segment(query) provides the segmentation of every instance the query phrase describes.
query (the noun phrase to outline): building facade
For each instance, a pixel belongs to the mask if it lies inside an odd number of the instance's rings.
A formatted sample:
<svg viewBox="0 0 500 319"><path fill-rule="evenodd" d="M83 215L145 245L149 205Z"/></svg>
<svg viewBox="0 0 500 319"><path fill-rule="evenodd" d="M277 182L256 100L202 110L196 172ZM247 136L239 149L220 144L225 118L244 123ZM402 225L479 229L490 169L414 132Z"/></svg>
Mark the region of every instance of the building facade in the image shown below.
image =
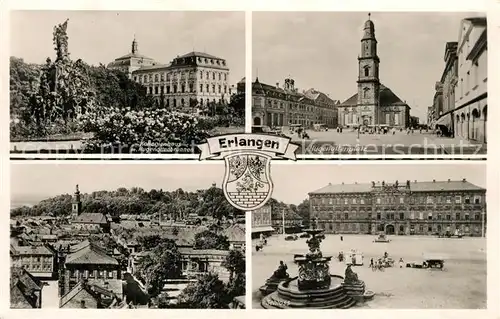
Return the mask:
<svg viewBox="0 0 500 319"><path fill-rule="evenodd" d="M132 52L115 60L108 65L108 69L117 69L128 73L132 79L146 87L147 93L155 97L161 106L184 112L194 112L198 108L206 106L210 103L229 102L231 91L235 89L229 85L229 68L225 59L201 52L191 52L175 58L168 64L161 64L152 59L139 54L137 42L134 38L132 45Z"/></svg>
<svg viewBox="0 0 500 319"><path fill-rule="evenodd" d="M57 271L56 264L56 253L46 246L42 245L18 246L11 245L10 249L11 265L14 267L19 267L24 269L36 278L53 278L56 271Z"/></svg>
<svg viewBox="0 0 500 319"><path fill-rule="evenodd" d="M271 127L286 127L293 124L300 124L308 128L313 126L313 124L324 124L329 127L337 127L337 106L340 101L331 99L328 95L314 89L310 89L301 93L295 87L295 80L287 77L282 88L278 82L275 86L262 83L257 79L252 84L252 124L255 126L265 125Z"/></svg>
<svg viewBox="0 0 500 319"><path fill-rule="evenodd" d="M455 135L464 139L487 144L487 32L486 18L469 18L462 20L460 30L457 48L458 70L458 79L456 89L453 116L455 131Z"/></svg>
<svg viewBox="0 0 500 319"><path fill-rule="evenodd" d="M319 227L329 233L375 234L381 232L388 234L409 235L432 235L459 232L467 236L483 236L486 231L486 190L465 180L459 181L439 181L413 182L407 181L401 184L397 181L393 184L382 182L328 185L309 194L311 218L316 222Z"/></svg>
<svg viewBox="0 0 500 319"><path fill-rule="evenodd" d="M339 124L344 127L371 126L385 126L403 128L409 126L410 107L390 90L380 82L379 73L380 60L377 51L377 43L374 24L369 18L365 23L363 36L361 40L361 53L358 57L358 70L357 93L352 96L338 106L339 113L338 118Z"/></svg>
<svg viewBox="0 0 500 319"><path fill-rule="evenodd" d="M84 241L71 247L69 251L59 251L59 257L61 266L59 268L59 296L62 297L68 293L83 280L90 284L96 284L109 290L121 298L123 293L122 288L122 268L118 260L110 256L101 248L87 241Z"/></svg>
<svg viewBox="0 0 500 319"><path fill-rule="evenodd" d="M269 234L275 231L272 225L272 211L270 205L266 205L262 207L253 211L251 215L252 216L252 220L251 224L252 228L252 238L258 238L262 234Z"/></svg>
<svg viewBox="0 0 500 319"><path fill-rule="evenodd" d="M445 62L445 67L440 81L436 83L436 93L434 99L435 122L432 128L435 129L439 128L445 135L454 136L455 132L453 117L453 111L455 107L455 90L457 83L458 70L457 55L457 42L447 42L445 48L444 60Z"/></svg>

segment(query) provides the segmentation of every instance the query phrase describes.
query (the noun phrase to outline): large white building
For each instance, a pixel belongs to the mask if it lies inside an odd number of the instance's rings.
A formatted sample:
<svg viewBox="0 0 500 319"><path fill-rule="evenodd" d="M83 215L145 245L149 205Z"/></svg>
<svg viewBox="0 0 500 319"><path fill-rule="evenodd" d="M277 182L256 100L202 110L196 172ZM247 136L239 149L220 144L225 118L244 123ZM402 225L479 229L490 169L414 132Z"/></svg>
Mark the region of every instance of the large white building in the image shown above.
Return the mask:
<svg viewBox="0 0 500 319"><path fill-rule="evenodd" d="M458 81L455 93L455 106L453 118L454 120L455 136L461 137L465 139L483 143L487 143L487 78L487 26L485 17L478 18L469 18L462 20L460 28L457 50L458 60Z"/></svg>
<svg viewBox="0 0 500 319"><path fill-rule="evenodd" d="M161 64L150 58L139 54L137 40L133 40L131 53L117 59L109 64L108 68L126 71L132 79L146 87L147 93L156 97L163 106L175 109L193 110L200 107L207 106L213 102L228 102L234 88L229 86L229 68L225 59L201 52L191 52L175 58L168 64Z"/></svg>

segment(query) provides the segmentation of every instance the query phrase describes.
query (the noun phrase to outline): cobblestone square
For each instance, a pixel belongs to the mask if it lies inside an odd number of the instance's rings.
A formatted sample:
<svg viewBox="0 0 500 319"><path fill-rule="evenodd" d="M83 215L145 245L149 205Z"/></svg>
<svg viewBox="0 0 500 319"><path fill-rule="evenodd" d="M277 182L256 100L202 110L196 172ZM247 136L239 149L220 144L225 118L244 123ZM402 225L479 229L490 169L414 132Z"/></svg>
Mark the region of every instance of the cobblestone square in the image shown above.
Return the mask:
<svg viewBox="0 0 500 319"><path fill-rule="evenodd" d="M356 308L397 309L485 309L487 304L486 238L472 238L450 239L430 237L406 236L389 236L391 243L374 243L375 236L365 235L343 235L343 242L338 235L327 235L322 244L323 256L334 256L330 265L331 274L344 276L345 265L336 260L338 253L356 249L364 253L364 265L352 268L366 284L366 289L375 292L373 300L356 306ZM278 266L280 259L286 263L291 277L297 276L297 268L293 261L294 254L304 254L307 250L306 239L300 238L296 241L285 241L281 234L267 238L268 243L260 252L253 252L252 259L252 308L261 309L260 302L261 296L259 288ZM424 253L440 254L445 259L444 270L401 268L397 265L382 272L369 269L370 259L382 257L385 251L397 262L402 257L405 264L411 262L422 262ZM254 249L256 242L251 245Z"/></svg>

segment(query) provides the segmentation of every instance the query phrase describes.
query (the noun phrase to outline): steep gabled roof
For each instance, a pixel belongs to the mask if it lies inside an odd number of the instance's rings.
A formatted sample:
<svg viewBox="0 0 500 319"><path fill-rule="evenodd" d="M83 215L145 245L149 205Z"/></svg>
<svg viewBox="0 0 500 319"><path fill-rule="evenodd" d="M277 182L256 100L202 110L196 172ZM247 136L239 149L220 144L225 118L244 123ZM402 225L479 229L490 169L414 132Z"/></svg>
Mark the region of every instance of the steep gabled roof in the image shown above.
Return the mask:
<svg viewBox="0 0 500 319"><path fill-rule="evenodd" d="M78 223L83 223L102 224L107 224L107 219L105 215L101 213L82 213L75 218L73 222Z"/></svg>
<svg viewBox="0 0 500 319"><path fill-rule="evenodd" d="M225 229L224 228L223 235L227 237L229 242L238 242L245 241L245 229L244 229L238 224L234 224L229 227Z"/></svg>
<svg viewBox="0 0 500 319"><path fill-rule="evenodd" d="M93 298L94 298L96 302L98 302L98 298L96 293L92 291L90 287L82 280L76 285L65 295L60 298L60 308L62 308L69 302L79 294L80 292L85 291Z"/></svg>
<svg viewBox="0 0 500 319"><path fill-rule="evenodd" d="M113 265L119 265L118 261L114 258L106 254L106 252L100 248L90 243L88 245L68 255L65 262L66 265L77 264L79 265L84 264Z"/></svg>

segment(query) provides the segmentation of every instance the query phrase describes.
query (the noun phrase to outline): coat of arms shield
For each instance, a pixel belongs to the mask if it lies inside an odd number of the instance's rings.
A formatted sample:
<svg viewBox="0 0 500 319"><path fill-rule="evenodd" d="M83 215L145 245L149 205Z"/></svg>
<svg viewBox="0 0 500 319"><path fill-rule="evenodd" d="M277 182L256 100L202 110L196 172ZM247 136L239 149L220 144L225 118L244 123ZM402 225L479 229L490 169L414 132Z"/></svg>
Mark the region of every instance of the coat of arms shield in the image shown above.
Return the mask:
<svg viewBox="0 0 500 319"><path fill-rule="evenodd" d="M257 209L261 207L268 201L271 196L273 185L270 176L270 169L271 157L260 153L235 153L225 157L226 170L223 185L223 191L228 201L236 208L247 211Z"/></svg>

